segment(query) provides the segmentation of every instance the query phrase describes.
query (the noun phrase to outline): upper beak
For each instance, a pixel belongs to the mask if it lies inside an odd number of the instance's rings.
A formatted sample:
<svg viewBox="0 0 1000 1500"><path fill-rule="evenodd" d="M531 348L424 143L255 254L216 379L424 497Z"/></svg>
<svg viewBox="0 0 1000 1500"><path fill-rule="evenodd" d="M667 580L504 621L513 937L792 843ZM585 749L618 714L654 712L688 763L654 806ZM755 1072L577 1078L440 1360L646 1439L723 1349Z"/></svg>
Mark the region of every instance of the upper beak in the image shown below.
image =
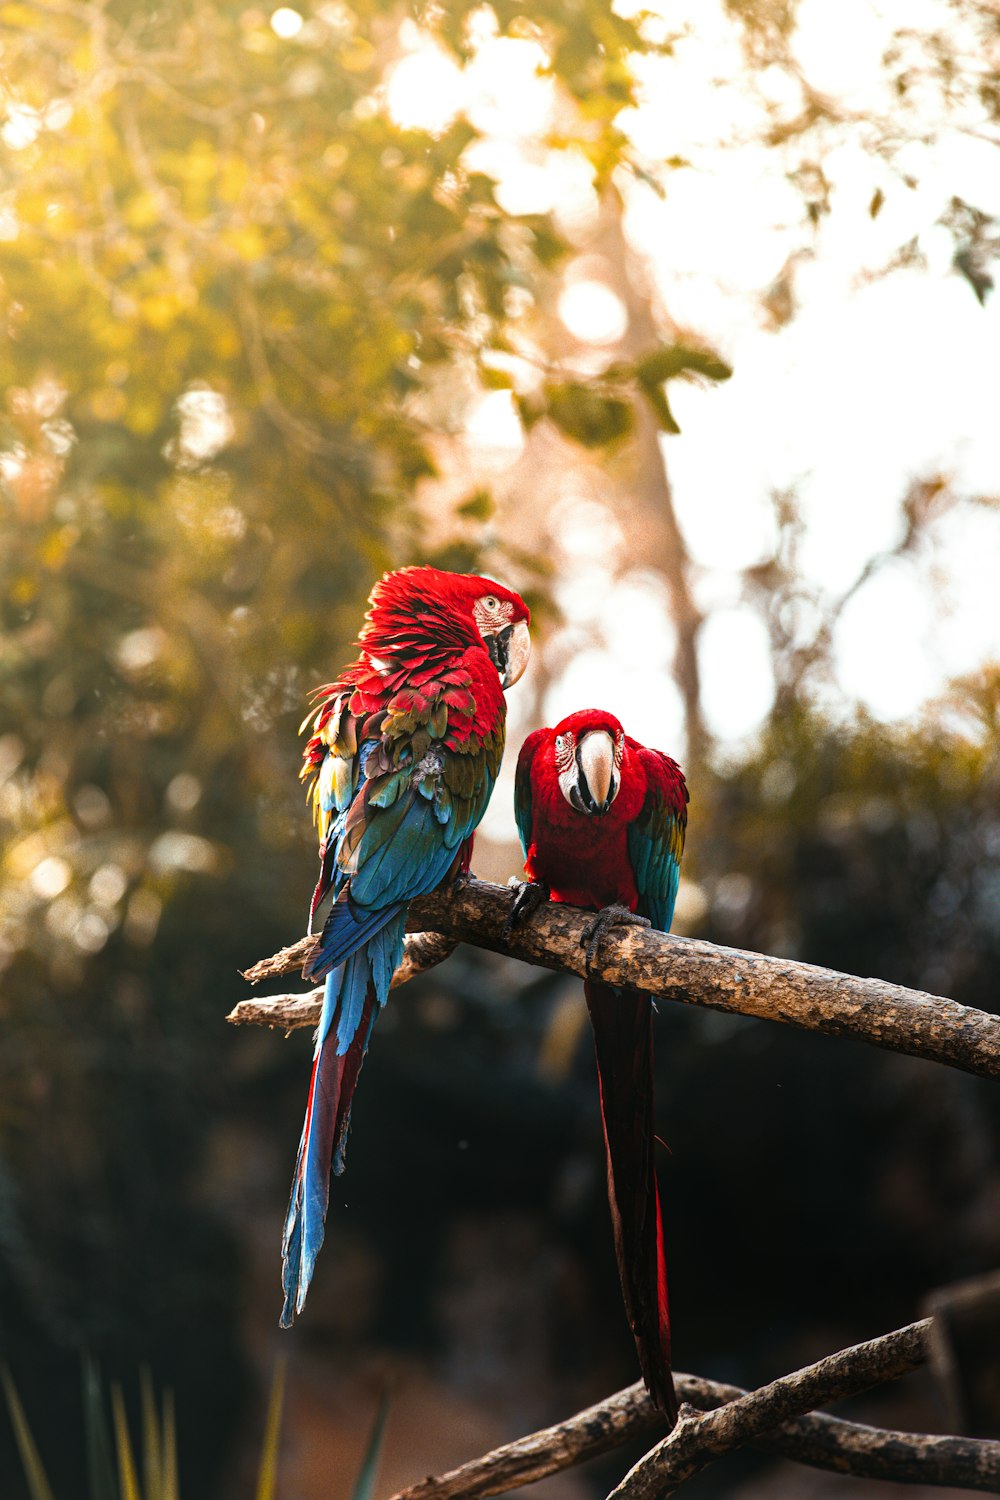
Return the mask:
<svg viewBox="0 0 1000 1500"><path fill-rule="evenodd" d="M525 670L530 654L530 639L527 622L519 621L502 629L495 634L484 638L486 646L500 676L503 689L507 689L519 679Z"/></svg>
<svg viewBox="0 0 1000 1500"><path fill-rule="evenodd" d="M577 747L577 756L580 773L580 790L582 799L590 812L603 813L607 811L617 791L614 775L614 740L608 732L601 730L592 730L584 734Z"/></svg>

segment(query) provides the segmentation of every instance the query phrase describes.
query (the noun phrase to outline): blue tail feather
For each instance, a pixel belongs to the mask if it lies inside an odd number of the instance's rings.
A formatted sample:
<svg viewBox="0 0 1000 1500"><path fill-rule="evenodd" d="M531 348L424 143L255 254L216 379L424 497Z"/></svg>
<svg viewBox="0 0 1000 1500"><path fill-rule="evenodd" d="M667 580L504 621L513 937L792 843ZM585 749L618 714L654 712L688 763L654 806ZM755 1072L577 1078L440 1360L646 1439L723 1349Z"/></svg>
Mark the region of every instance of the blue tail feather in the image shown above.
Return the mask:
<svg viewBox="0 0 1000 1500"><path fill-rule="evenodd" d="M323 1242L325 1218L329 1201L331 1171L342 1173L354 1093L375 1020L387 996L392 975L402 956L405 920L401 908L364 915L381 918L381 928L327 975L322 1014L316 1036L312 1079L282 1241L284 1305L280 1324L287 1328L303 1308L318 1252Z"/></svg>
<svg viewBox="0 0 1000 1500"><path fill-rule="evenodd" d="M342 898L333 904L327 916L318 947L302 970L304 979L323 978L389 924L403 909L403 903L380 909L364 908Z"/></svg>

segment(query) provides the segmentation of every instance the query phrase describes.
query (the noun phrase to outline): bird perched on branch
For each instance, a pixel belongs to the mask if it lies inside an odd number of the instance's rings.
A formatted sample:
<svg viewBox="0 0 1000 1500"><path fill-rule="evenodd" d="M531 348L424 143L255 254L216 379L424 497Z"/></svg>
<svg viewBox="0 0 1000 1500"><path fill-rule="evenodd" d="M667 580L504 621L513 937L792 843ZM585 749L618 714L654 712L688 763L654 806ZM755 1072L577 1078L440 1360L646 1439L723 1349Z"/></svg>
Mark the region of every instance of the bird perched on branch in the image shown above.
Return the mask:
<svg viewBox="0 0 1000 1500"><path fill-rule="evenodd" d="M616 924L653 926L667 932L672 919L686 828L688 795L683 773L671 758L628 737L614 715L592 708L572 714L553 728L538 729L525 740L516 768L515 809L528 883L519 886L506 927L548 897L598 912L585 931L589 965L604 934ZM585 994L594 1033L606 1151L608 1192L621 1286L644 1380L654 1401L673 1419L677 1409L671 1371L669 1322L662 1224L656 1178L651 997L587 978Z"/></svg>
<svg viewBox="0 0 1000 1500"><path fill-rule="evenodd" d="M288 1327L303 1307L324 1230L332 1172L342 1172L353 1096L376 1017L387 997L391 978L402 957L407 902L468 870L474 831L484 813L499 770L505 735L504 690L522 675L530 652L528 608L517 594L484 577L449 573L432 567L412 567L384 575L372 591L355 661L316 694L322 701L301 726L313 731L304 752L303 779L311 779L311 797L319 838L320 873L310 908L310 932L320 903L332 892L330 912L303 975L325 979L324 1003L315 1042L312 1077L282 1244L284 1303L281 1324Z"/></svg>

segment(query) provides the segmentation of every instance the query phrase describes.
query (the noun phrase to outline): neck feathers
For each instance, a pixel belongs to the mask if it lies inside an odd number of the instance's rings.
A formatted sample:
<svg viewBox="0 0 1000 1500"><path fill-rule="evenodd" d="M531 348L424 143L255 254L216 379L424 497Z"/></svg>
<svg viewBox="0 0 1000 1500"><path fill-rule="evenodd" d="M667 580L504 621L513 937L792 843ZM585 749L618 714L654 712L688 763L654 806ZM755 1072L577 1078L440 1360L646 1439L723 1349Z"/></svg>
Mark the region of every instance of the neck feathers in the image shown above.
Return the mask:
<svg viewBox="0 0 1000 1500"><path fill-rule="evenodd" d="M359 651L381 670L388 665L411 666L444 659L480 643L472 620L463 618L454 608L453 601L442 598L433 578L419 576L436 570L414 568L384 578L373 590L370 609L357 643Z"/></svg>

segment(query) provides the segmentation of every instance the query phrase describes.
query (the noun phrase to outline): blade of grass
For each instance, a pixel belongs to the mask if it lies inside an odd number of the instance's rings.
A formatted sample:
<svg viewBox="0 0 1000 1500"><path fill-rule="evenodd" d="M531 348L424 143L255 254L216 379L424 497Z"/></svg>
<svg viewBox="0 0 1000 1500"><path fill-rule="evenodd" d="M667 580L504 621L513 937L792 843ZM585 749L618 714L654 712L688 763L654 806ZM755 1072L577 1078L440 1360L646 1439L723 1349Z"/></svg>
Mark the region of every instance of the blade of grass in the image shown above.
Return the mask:
<svg viewBox="0 0 1000 1500"><path fill-rule="evenodd" d="M163 1464L161 1435L151 1374L148 1367L143 1366L140 1372L143 1442L143 1467L145 1500L163 1500Z"/></svg>
<svg viewBox="0 0 1000 1500"><path fill-rule="evenodd" d="M114 1472L110 1438L102 1396L99 1370L94 1360L88 1357L83 1360L82 1369L83 1402L87 1468L90 1500L118 1500L118 1489Z"/></svg>
<svg viewBox="0 0 1000 1500"><path fill-rule="evenodd" d="M120 1385L116 1382L112 1387L112 1407L118 1466L119 1487L122 1500L142 1500L128 1427L124 1401Z"/></svg>
<svg viewBox="0 0 1000 1500"><path fill-rule="evenodd" d="M179 1500L177 1436L175 1409L173 1391L167 1390L163 1396L162 1436L163 1468L163 1500Z"/></svg>
<svg viewBox="0 0 1000 1500"><path fill-rule="evenodd" d="M360 1471L351 1495L351 1500L372 1500L382 1448L389 1405L389 1390L387 1385L383 1390Z"/></svg>
<svg viewBox="0 0 1000 1500"><path fill-rule="evenodd" d="M32 1500L54 1500L52 1492L11 1375L5 1363L0 1368L0 1378L2 1382L8 1410L30 1495Z"/></svg>
<svg viewBox="0 0 1000 1500"><path fill-rule="evenodd" d="M274 1500L276 1490L281 1423L287 1362L286 1356L280 1356L275 1364L268 1404L262 1453L256 1492L256 1500Z"/></svg>

